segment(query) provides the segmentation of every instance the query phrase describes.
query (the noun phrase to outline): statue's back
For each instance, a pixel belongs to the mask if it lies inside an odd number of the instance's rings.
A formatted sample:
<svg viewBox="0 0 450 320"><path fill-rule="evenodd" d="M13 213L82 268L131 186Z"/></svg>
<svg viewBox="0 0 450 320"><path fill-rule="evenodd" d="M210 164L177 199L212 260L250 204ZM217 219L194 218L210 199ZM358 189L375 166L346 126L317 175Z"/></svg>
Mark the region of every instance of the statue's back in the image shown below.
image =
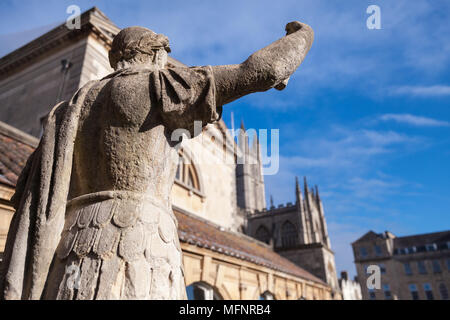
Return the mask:
<svg viewBox="0 0 450 320"><path fill-rule="evenodd" d="M138 72L131 72L105 79L98 82L90 91L87 96L81 113L74 155L74 170L76 174L73 178L70 196L74 197L89 193L106 190L123 190L150 193L165 198L169 197L167 185L155 184L155 181L173 181L178 157L170 140L170 135L163 124L158 103L152 96L149 81L152 72L145 70Z"/></svg>

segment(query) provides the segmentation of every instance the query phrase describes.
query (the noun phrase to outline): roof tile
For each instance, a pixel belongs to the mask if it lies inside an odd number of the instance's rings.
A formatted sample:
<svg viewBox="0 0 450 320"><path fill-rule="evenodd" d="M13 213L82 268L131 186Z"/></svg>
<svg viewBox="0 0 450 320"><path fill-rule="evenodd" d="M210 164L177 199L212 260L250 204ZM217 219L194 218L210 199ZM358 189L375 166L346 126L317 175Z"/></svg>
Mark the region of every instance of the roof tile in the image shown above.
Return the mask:
<svg viewBox="0 0 450 320"><path fill-rule="evenodd" d="M323 281L293 263L275 252L269 247L258 241L237 233L228 231L221 231L219 227L195 217L193 215L182 212L176 208L173 208L179 223L179 228L180 240L187 243L194 244L200 247L207 247L211 250L264 266L276 270L309 280L325 284Z"/></svg>

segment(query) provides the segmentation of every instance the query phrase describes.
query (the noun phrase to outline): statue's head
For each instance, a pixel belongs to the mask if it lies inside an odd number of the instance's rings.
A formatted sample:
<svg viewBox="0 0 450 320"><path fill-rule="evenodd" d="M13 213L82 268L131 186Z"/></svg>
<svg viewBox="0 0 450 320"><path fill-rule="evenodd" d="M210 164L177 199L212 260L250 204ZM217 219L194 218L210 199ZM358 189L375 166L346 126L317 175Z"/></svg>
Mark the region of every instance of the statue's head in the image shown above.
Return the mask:
<svg viewBox="0 0 450 320"><path fill-rule="evenodd" d="M167 62L167 53L170 53L169 41L167 37L161 34L157 34L149 29L141 27L129 27L120 31L115 37L112 44L112 47L109 53L110 66L116 70L139 65L142 66L155 67L162 70Z"/></svg>

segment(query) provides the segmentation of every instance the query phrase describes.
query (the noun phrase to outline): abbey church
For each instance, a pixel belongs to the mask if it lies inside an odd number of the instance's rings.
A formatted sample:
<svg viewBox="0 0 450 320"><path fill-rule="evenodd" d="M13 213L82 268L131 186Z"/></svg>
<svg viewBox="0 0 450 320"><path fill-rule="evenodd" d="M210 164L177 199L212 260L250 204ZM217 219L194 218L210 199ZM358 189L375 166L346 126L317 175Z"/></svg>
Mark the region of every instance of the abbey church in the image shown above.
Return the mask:
<svg viewBox="0 0 450 320"><path fill-rule="evenodd" d="M222 120L203 128L202 134L193 139L184 140L179 152L180 158L172 195L173 210L178 220L178 233L181 244L188 299L340 299L341 295L337 280L334 256L328 234L323 205L317 187L310 189L305 178L302 192L299 182L292 179L292 193L295 203L267 207L260 147L256 137L250 142L243 125L236 139ZM81 29L71 30L62 24L0 59L0 260L3 252L9 226L14 210L10 202L19 175L29 156L38 145L46 115L57 102L70 99L75 92L89 81L100 79L112 72L108 59L108 54L114 35L121 30L96 7L81 14ZM169 57L170 66L188 67L181 62Z"/></svg>

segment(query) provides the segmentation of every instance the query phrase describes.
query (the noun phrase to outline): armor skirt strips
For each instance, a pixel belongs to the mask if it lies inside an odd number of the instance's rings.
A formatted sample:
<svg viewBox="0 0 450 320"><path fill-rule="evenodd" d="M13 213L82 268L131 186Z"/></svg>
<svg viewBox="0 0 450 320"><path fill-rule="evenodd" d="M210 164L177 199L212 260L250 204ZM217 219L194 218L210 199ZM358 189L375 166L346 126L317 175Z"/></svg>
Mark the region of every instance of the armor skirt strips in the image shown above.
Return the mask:
<svg viewBox="0 0 450 320"><path fill-rule="evenodd" d="M81 196L68 202L64 230L53 260L44 294L45 299L83 300L102 299L132 299L147 300L170 299L186 299L186 293L182 263L182 255L177 232L177 223L171 209L158 204L152 199L143 195L130 192L114 192L102 192Z"/></svg>

